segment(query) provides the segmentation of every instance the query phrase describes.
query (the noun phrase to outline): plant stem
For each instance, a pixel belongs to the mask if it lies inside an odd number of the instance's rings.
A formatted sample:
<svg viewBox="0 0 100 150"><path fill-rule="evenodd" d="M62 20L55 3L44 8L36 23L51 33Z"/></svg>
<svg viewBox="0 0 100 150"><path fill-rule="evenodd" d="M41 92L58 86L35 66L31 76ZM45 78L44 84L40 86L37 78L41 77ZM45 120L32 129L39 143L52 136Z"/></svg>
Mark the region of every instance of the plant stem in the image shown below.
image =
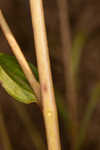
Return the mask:
<svg viewBox="0 0 100 150"><path fill-rule="evenodd" d="M76 139L77 135L77 128L78 124L77 111L77 99L76 95L75 82L73 77L72 66L72 61L71 50L72 46L71 42L70 31L68 14L67 1L65 0L58 0L59 15L60 23L60 27L62 47L63 51L62 49L63 60L64 68L65 79L66 93L66 98L68 102L68 109L70 116L71 122L72 120L73 125L71 133L71 149L74 150L75 148Z"/></svg>
<svg viewBox="0 0 100 150"><path fill-rule="evenodd" d="M34 91L35 94L39 101L40 99L40 88L39 84L36 80L34 75L31 70L22 52L18 44L11 31L3 15L1 9L0 11L0 25L3 31L5 36L8 41L8 42L12 49L11 49L16 57L25 75L31 86Z"/></svg>
<svg viewBox="0 0 100 150"><path fill-rule="evenodd" d="M12 150L12 146L9 139L5 125L4 120L3 114L0 106L0 135L2 139L3 146L5 150Z"/></svg>
<svg viewBox="0 0 100 150"><path fill-rule="evenodd" d="M42 104L43 112L45 123L47 137L48 147L49 150L61 150L59 134L58 120L56 107L55 100L53 85L52 80L50 66L48 47L46 33L45 23L44 18L44 14L42 0L30 0L30 4L31 10L32 19L34 34L35 43L37 59L38 67L39 71L40 83L41 88Z"/></svg>

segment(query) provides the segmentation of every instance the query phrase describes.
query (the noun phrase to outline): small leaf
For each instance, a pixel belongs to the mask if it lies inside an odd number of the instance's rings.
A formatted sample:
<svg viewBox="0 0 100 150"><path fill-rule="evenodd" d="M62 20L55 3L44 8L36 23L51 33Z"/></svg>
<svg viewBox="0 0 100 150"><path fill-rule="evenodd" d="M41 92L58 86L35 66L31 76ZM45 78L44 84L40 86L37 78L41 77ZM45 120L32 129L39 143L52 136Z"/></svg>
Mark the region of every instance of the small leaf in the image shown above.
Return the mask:
<svg viewBox="0 0 100 150"><path fill-rule="evenodd" d="M6 90L8 94L15 98L17 100L21 102L26 103L28 104L33 102L37 102L35 95L28 82L16 59L14 56L10 56L6 54L0 53L0 80L1 84L5 90ZM30 63L29 64L35 75L37 80L38 80L38 74L35 67Z"/></svg>

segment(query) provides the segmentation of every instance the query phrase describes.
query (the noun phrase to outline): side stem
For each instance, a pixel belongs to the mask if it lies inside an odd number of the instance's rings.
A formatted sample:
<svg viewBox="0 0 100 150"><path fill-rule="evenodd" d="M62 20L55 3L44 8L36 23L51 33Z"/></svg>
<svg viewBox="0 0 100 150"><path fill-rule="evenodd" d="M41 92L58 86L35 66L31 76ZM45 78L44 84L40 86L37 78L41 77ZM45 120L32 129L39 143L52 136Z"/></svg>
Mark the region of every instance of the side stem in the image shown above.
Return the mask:
<svg viewBox="0 0 100 150"><path fill-rule="evenodd" d="M0 23L1 29L2 29L5 36L8 41L9 44L12 49L11 49L14 54L16 57L24 73L32 88L35 94L38 99L39 101L40 99L40 86L38 82L36 81L35 77L30 68L21 50L21 49L16 40L14 37L14 36L11 31L3 15L1 9L0 11Z"/></svg>
<svg viewBox="0 0 100 150"><path fill-rule="evenodd" d="M46 32L44 17L44 12L43 7L42 0L30 0L31 13L32 17L32 22L33 26L35 43L37 59L38 67L39 71L40 83L41 88L42 104L43 112L45 123L47 137L48 147L49 150L61 150L59 134L58 119L56 107L55 100L54 91L53 86L51 73L50 66L49 56Z"/></svg>

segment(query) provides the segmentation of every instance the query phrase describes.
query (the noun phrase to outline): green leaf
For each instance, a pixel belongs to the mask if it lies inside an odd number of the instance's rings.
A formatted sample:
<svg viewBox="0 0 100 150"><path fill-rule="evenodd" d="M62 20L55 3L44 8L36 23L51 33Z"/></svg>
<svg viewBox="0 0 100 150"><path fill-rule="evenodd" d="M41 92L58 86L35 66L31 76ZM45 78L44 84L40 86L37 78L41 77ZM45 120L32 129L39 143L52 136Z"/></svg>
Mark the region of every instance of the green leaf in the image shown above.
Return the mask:
<svg viewBox="0 0 100 150"><path fill-rule="evenodd" d="M15 98L17 100L24 103L28 104L33 102L37 102L35 95L28 82L16 59L14 56L10 56L6 54L2 53L0 53L0 80L1 84L5 90L6 90L8 94ZM38 80L38 74L35 67L30 63L29 64L35 75L37 80Z"/></svg>

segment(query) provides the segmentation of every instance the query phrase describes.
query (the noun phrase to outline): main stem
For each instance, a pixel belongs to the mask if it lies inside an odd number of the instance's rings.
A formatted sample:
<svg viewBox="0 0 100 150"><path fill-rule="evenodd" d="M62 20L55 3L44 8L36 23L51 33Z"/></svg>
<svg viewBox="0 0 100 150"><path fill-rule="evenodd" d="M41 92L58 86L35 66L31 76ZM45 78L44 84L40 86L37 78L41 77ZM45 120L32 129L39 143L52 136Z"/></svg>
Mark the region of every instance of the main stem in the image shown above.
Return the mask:
<svg viewBox="0 0 100 150"><path fill-rule="evenodd" d="M49 56L46 32L44 17L43 7L42 0L30 0L30 5L31 9L32 19L34 34L35 43L37 59L39 73L41 90L42 104L43 112L45 123L47 137L48 147L49 150L61 150L59 134L58 120L56 107L55 100L53 85L52 80L50 66Z"/></svg>

